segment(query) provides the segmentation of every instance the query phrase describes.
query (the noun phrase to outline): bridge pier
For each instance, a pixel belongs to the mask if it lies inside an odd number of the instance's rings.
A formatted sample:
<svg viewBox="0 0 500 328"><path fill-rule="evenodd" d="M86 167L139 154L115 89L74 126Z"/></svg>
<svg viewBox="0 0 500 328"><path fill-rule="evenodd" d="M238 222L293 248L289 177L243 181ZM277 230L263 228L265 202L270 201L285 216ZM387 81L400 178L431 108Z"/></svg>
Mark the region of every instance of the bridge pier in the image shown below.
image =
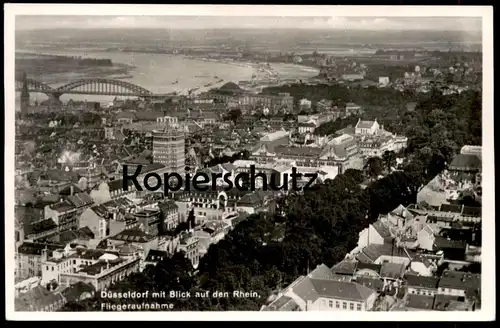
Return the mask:
<svg viewBox="0 0 500 328"><path fill-rule="evenodd" d="M59 104L60 100L59 97L60 99L61 94L53 93L47 93L47 94L49 98L49 102L58 102Z"/></svg>

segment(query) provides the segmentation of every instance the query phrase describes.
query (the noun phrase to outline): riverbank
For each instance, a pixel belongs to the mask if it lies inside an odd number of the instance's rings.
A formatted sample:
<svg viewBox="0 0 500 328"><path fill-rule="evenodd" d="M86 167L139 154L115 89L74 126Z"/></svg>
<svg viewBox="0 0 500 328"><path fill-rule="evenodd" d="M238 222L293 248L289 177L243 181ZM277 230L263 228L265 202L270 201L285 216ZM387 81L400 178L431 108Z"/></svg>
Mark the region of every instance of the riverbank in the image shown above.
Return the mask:
<svg viewBox="0 0 500 328"><path fill-rule="evenodd" d="M109 59L95 59L96 62L105 60L109 61L109 65L92 65L91 63L94 59L78 57L73 58L50 53L32 52L23 51L21 52L16 52L16 74L26 73L28 77L49 84L64 84L78 79L99 78L122 79L133 78L132 72L137 67L127 64L114 62Z"/></svg>
<svg viewBox="0 0 500 328"><path fill-rule="evenodd" d="M182 54L178 53L173 53L169 51L158 51L135 49L123 49L109 48L103 51L106 52L118 52L127 53L150 54L161 55L174 56L194 60L199 60L207 62L212 62L233 65L248 68L252 68L257 69L261 66L268 63L272 65L279 64L288 65L292 65L305 70L309 70L314 71L319 73L319 69L317 66L313 65L291 63L287 61L266 61L250 60L237 57L225 58L221 58L209 57L203 54L195 55Z"/></svg>
<svg viewBox="0 0 500 328"><path fill-rule="evenodd" d="M61 70L56 74L43 74L45 70L40 70L36 79L55 87L83 78L107 78L120 79L139 86L158 94L165 94L174 92L187 95L190 89L192 94L197 94L214 88L218 88L228 82L254 81L260 86L277 83L281 81L306 80L317 75L317 71L307 67L291 64L271 64L271 68L279 74L279 79L272 80L263 68L259 73L259 67L268 68L266 64L252 62L227 60L223 58L204 60L196 56L187 56L179 54L134 53L117 51L113 52L101 50L93 52L89 51L80 52L74 48L66 51L28 48L30 49L18 49L32 53L40 53L58 56L81 57L103 59L111 59L113 67L62 72ZM106 103L110 101L108 96L84 95L63 95L61 99L72 99L77 100L84 99ZM29 74L28 77L35 78Z"/></svg>

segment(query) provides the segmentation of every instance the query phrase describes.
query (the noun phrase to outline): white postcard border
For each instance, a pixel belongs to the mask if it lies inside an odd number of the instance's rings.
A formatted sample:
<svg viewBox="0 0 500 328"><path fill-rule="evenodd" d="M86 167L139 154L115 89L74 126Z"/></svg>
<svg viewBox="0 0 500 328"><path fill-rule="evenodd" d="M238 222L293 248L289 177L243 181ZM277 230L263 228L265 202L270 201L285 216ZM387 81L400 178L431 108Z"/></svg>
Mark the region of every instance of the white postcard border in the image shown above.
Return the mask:
<svg viewBox="0 0 500 328"><path fill-rule="evenodd" d="M288 321L418 321L489 321L495 319L495 222L493 122L493 6L479 6L270 6L178 5L139 5L21 4L4 4L5 27L4 31L5 57L4 61L5 77L5 175L5 233L6 277L6 312L8 320L79 320L139 320L143 321L158 320L202 321L207 320L236 321L273 320ZM14 117L15 113L14 52L15 47L14 38L15 15L95 15L116 16L139 15L157 15L163 11L166 15L193 16L291 16L398 17L482 17L483 47L483 174L483 203L482 292L482 307L480 311L472 312L442 312L432 311L410 312L219 312L85 312L14 312L14 269L15 265L14 236L14 144L15 134Z"/></svg>

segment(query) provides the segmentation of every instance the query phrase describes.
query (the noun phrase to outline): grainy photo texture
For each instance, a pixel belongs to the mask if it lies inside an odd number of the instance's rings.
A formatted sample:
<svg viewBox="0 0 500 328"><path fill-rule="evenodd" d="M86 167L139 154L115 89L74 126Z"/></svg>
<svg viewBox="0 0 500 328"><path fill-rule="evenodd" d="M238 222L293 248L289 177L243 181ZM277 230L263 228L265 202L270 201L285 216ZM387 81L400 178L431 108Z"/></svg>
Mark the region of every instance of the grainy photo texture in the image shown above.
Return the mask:
<svg viewBox="0 0 500 328"><path fill-rule="evenodd" d="M482 232L484 212L482 208L483 186L483 111L493 108L483 108L483 32L482 17L286 16L218 16L157 14L137 16L52 15L50 9L38 15L15 15L15 77L15 149L14 228L11 248L15 248L14 311L48 312L213 311L334 311L338 312L480 311L482 307Z"/></svg>

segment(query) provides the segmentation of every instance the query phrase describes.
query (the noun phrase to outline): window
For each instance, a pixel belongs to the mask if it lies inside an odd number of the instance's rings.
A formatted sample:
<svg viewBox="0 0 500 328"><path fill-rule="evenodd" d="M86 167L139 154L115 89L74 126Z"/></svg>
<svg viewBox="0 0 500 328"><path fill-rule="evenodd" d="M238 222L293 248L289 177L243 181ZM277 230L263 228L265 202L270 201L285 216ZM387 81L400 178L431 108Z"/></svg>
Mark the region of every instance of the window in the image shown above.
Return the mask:
<svg viewBox="0 0 500 328"><path fill-rule="evenodd" d="M333 308L333 300L329 300L329 307L332 308Z"/></svg>
<svg viewBox="0 0 500 328"><path fill-rule="evenodd" d="M354 310L354 303L350 303L350 310Z"/></svg>
<svg viewBox="0 0 500 328"><path fill-rule="evenodd" d="M361 304L357 304L357 311L361 311Z"/></svg>
<svg viewBox="0 0 500 328"><path fill-rule="evenodd" d="M343 309L347 309L347 303L345 302L343 302Z"/></svg>
<svg viewBox="0 0 500 328"><path fill-rule="evenodd" d="M340 308L340 302L338 301L336 301L336 308Z"/></svg>

